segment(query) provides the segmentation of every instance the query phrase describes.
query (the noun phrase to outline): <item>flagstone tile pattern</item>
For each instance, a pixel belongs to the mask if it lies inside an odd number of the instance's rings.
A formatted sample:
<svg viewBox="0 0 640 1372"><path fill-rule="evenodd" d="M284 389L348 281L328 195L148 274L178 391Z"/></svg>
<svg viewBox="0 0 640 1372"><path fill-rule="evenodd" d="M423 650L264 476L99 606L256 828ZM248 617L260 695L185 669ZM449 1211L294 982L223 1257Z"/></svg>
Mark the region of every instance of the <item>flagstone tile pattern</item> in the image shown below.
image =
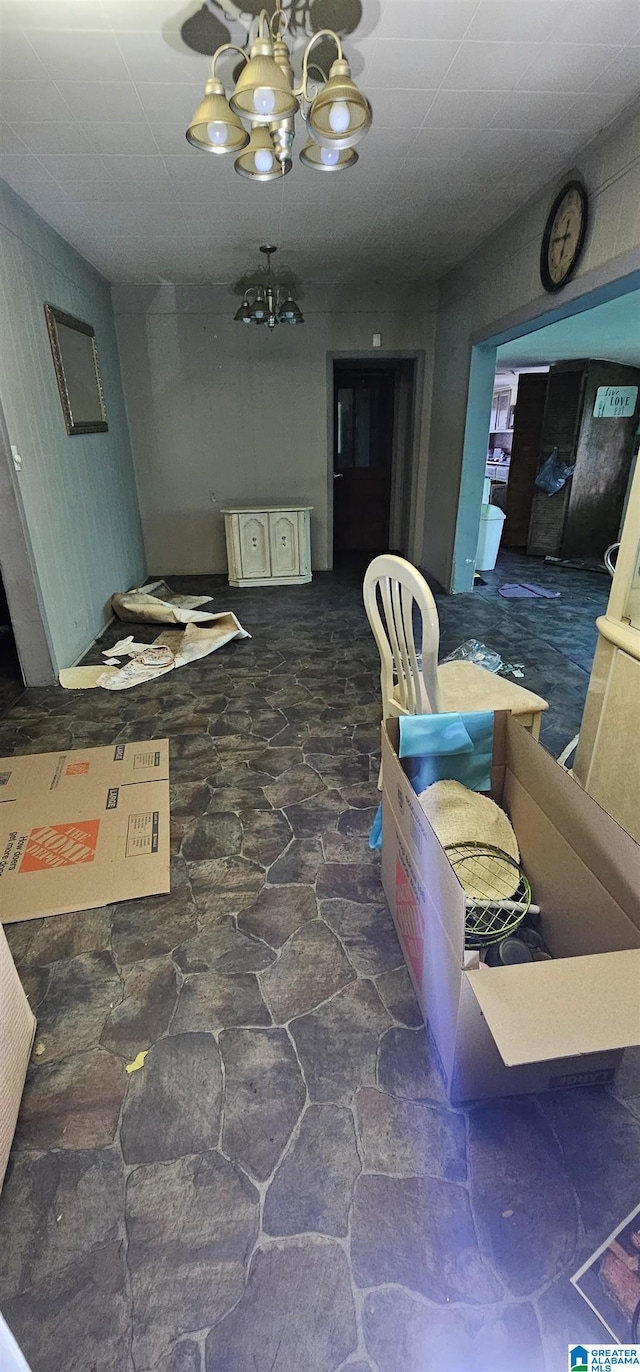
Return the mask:
<svg viewBox="0 0 640 1372"><path fill-rule="evenodd" d="M8 927L9 940L40 1023L7 1179L0 1201L0 1305L34 1372L462 1372L554 1372L565 1365L567 1341L598 1342L601 1327L570 1287L568 1276L637 1201L637 1161L640 1150L640 1071L630 1055L615 1092L594 1089L452 1109L448 1105L381 889L378 857L368 850L367 835L377 803L379 701L376 654L361 604L359 577L320 576L307 588L234 591L208 579L216 608L235 608L254 637L128 695L34 690L22 694L0 726L0 754L169 736L171 743L173 876L172 894ZM544 671L541 640L522 633L497 601L494 613L531 679ZM491 586L477 599L460 597L452 609L455 633L469 637L477 611L488 627ZM143 1068L128 1076L124 1066L148 1049Z"/></svg>

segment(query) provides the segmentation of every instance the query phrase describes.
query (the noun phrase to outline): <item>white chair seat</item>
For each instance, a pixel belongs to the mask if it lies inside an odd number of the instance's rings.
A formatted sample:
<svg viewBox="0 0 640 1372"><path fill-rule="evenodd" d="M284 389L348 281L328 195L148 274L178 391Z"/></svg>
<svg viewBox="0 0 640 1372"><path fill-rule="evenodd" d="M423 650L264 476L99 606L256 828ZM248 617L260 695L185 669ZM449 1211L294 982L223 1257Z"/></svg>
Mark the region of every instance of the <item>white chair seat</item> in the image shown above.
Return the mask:
<svg viewBox="0 0 640 1372"><path fill-rule="evenodd" d="M447 713L470 711L507 710L519 717L528 725L529 719L540 714L548 708L548 703L536 694L503 677L496 675L477 665L464 660L440 663L438 667L438 681L440 697L440 712ZM393 692L393 701L401 714L410 713L402 708L400 687L396 686ZM427 700L423 713L432 713Z"/></svg>
<svg viewBox="0 0 640 1372"><path fill-rule="evenodd" d="M438 667L438 678L442 712L497 710L509 710L516 716L538 716L538 726L540 714L548 709L548 704L544 699L513 681L494 674L482 667L467 661L462 660L442 663Z"/></svg>
<svg viewBox="0 0 640 1372"><path fill-rule="evenodd" d="M381 671L382 717L435 713L509 710L538 738L541 713L549 707L546 701L526 688L464 660L438 664L439 622L434 598L426 582L418 570L402 558L389 554L375 558L365 573L363 592L365 608L380 653ZM421 669L415 645L413 621L416 608L421 620Z"/></svg>

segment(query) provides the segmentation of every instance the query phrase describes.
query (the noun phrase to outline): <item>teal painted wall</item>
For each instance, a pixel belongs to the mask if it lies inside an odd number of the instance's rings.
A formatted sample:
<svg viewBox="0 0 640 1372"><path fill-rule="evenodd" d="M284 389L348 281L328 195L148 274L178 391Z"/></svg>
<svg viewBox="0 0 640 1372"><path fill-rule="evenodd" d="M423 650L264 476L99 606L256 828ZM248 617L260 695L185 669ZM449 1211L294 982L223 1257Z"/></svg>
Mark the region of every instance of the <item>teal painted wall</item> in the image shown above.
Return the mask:
<svg viewBox="0 0 640 1372"><path fill-rule="evenodd" d="M109 286L107 282L0 180L0 394L10 441L21 454L20 490L57 668L70 665L83 653L109 617L108 601L113 592L139 583L146 574L138 504ZM43 307L46 301L91 323L95 330L109 429L103 434L67 436L54 372Z"/></svg>

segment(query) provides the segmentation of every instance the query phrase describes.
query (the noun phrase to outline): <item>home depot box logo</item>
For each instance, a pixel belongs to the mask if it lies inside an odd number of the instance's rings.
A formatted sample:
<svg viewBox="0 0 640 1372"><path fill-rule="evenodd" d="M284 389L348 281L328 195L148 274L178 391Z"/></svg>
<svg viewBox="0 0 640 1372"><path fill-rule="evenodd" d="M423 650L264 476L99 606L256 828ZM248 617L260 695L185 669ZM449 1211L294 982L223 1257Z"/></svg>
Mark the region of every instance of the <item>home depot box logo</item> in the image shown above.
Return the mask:
<svg viewBox="0 0 640 1372"><path fill-rule="evenodd" d="M68 823L46 825L31 830L18 871L23 872L43 871L52 868L68 867L94 861L100 824L100 820L92 820Z"/></svg>

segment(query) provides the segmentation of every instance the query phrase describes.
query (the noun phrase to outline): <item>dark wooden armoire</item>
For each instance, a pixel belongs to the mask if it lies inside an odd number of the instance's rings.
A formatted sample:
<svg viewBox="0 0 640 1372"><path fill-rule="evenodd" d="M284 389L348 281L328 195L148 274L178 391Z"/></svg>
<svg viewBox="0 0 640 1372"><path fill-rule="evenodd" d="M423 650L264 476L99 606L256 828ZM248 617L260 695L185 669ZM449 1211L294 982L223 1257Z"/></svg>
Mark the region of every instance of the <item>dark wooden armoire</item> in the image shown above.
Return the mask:
<svg viewBox="0 0 640 1372"><path fill-rule="evenodd" d="M537 471L555 448L563 462L575 465L575 472L560 491L551 496L534 484L526 552L533 555L569 558L602 558L607 547L618 539L634 448L634 437L638 427L640 370L622 364L593 359L562 362L552 366L548 374ZM615 415L594 416L597 393L601 387L638 387L633 413L622 417Z"/></svg>

